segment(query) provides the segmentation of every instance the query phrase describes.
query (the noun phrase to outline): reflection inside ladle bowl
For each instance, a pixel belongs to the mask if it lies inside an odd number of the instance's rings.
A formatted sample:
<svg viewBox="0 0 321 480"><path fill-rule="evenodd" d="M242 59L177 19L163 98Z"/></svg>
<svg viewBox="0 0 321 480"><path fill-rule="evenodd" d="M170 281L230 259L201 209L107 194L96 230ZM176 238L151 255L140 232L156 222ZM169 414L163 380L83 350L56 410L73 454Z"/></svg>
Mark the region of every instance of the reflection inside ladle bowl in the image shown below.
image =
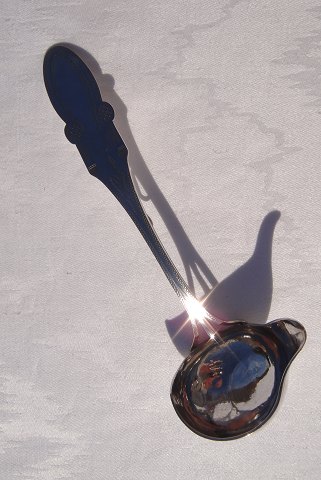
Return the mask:
<svg viewBox="0 0 321 480"><path fill-rule="evenodd" d="M240 437L260 427L273 413L278 403L285 373L292 360L305 343L306 335L304 327L295 320L277 320L266 325L253 325L242 322L225 324L226 329L220 330L220 334L194 349L181 365L173 381L171 399L177 413L183 422L192 430L202 436L217 440L226 440Z"/></svg>

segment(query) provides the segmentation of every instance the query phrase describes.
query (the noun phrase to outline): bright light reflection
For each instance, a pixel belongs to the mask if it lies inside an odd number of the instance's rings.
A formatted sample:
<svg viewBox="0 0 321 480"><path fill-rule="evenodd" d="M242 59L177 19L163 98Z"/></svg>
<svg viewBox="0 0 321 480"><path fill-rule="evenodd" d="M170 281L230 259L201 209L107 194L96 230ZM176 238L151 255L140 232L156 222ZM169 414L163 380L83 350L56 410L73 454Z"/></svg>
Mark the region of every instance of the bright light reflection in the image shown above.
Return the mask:
<svg viewBox="0 0 321 480"><path fill-rule="evenodd" d="M184 306L189 316L190 317L186 320L191 322L195 335L198 336L197 324L202 325L204 329L210 338L217 341L221 338L214 326L213 323L215 324L219 323L216 318L212 316L198 300L191 295L184 298Z"/></svg>
<svg viewBox="0 0 321 480"><path fill-rule="evenodd" d="M191 296L190 296L184 301L184 305L187 312L192 323L194 324L197 322L201 323L203 325L206 319L207 316L208 318L208 313L201 303Z"/></svg>

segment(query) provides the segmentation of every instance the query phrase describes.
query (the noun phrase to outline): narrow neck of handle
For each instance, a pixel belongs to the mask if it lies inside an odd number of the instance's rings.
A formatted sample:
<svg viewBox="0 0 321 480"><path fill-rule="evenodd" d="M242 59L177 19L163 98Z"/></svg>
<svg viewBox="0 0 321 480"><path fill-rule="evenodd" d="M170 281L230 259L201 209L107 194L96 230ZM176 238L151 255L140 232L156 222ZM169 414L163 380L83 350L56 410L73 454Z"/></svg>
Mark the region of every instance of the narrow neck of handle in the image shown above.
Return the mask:
<svg viewBox="0 0 321 480"><path fill-rule="evenodd" d="M172 287L185 307L186 301L193 296L187 284L180 274L167 253L150 222L143 208L135 191L129 172L124 178L120 190L119 185L114 185L110 183L110 179L104 183L118 200L129 215L145 240L157 261L161 267Z"/></svg>

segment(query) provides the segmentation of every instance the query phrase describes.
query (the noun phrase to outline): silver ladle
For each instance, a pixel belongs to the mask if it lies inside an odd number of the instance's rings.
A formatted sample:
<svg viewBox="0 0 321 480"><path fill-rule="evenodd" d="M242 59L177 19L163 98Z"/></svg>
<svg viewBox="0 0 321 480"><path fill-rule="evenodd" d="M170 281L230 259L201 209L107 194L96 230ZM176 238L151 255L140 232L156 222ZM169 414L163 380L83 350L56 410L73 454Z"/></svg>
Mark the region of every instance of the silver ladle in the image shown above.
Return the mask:
<svg viewBox="0 0 321 480"><path fill-rule="evenodd" d="M266 325L255 325L244 322L222 322L207 311L204 304L196 299L174 265L160 241L143 208L134 189L127 162L127 149L113 123L114 112L110 104L103 102L96 81L87 66L71 49L57 44L47 51L44 61L44 80L48 94L54 108L66 124L65 135L70 142L76 145L90 174L102 181L118 200L129 215L142 235L189 315L193 330L194 338L191 352L177 371L172 385L171 399L178 416L194 432L207 438L219 440L238 438L260 427L273 413L278 403L285 373L291 362L305 343L306 335L304 327L296 321L285 319L277 320ZM199 329L204 329L208 340L202 341Z"/></svg>

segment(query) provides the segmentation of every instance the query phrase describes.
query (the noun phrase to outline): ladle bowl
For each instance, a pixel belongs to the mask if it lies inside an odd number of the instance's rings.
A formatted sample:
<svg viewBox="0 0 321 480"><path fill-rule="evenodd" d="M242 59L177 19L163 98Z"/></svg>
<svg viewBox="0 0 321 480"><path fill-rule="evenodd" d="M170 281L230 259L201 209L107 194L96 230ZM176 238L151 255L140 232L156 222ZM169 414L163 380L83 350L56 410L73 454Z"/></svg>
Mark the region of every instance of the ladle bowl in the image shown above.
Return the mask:
<svg viewBox="0 0 321 480"><path fill-rule="evenodd" d="M285 373L293 359L305 343L306 335L305 331L301 324L293 320L284 319L274 321L266 325L254 325L243 322L234 322L224 325L218 338L210 339L204 344L196 348L184 361L177 372L172 385L171 400L178 415L189 428L199 435L216 440L226 440L240 437L260 427L273 413L279 401Z"/></svg>

